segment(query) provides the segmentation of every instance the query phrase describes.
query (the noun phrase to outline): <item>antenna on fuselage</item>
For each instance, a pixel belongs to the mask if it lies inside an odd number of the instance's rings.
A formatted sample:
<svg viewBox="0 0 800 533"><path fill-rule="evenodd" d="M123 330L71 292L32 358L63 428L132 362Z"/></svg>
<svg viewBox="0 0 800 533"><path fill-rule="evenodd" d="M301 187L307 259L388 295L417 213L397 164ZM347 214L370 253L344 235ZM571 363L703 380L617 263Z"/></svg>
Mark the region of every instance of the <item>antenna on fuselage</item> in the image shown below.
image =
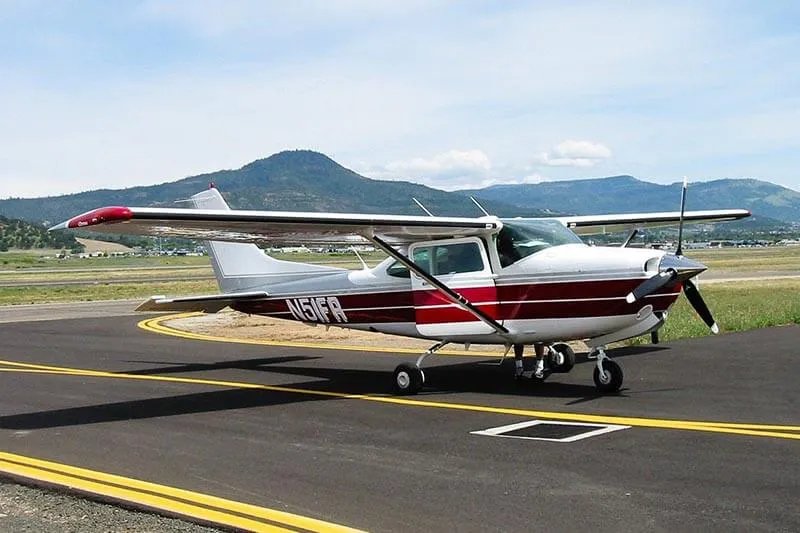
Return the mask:
<svg viewBox="0 0 800 533"><path fill-rule="evenodd" d="M365 261L364 260L355 248L355 247L351 246L350 248L353 253L354 253L361 263L364 270L368 270L369 268Z"/></svg>
<svg viewBox="0 0 800 533"><path fill-rule="evenodd" d="M434 215L419 201L416 198L412 197L412 200L429 216L434 217Z"/></svg>
<svg viewBox="0 0 800 533"><path fill-rule="evenodd" d="M485 216L491 216L489 212L485 209L483 207L473 196L470 196L471 201L482 211Z"/></svg>
<svg viewBox="0 0 800 533"><path fill-rule="evenodd" d="M640 230L638 228L634 228L626 239L620 247L624 248L628 247L633 240L639 233Z"/></svg>

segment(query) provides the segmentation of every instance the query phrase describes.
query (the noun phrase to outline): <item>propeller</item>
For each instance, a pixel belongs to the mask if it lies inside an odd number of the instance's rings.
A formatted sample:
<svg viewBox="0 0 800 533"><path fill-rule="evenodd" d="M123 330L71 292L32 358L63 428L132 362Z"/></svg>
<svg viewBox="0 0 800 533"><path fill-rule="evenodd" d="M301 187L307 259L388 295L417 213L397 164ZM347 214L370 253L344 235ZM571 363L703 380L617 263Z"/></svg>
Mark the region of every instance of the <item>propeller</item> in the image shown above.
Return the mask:
<svg viewBox="0 0 800 533"><path fill-rule="evenodd" d="M670 269L658 273L642 283L626 296L626 300L628 303L632 303L657 291L674 280L678 276L675 270Z"/></svg>
<svg viewBox="0 0 800 533"><path fill-rule="evenodd" d="M654 293L679 278L683 278L681 282L684 294L696 312L714 334L719 334L719 328L696 286L691 280L692 277L706 270L705 266L683 256L682 251L682 241L686 194L687 190L687 178L684 178L682 191L679 224L678 244L675 254L664 255L659 266L659 272L643 282L626 296L626 302L632 303Z"/></svg>
<svg viewBox="0 0 800 533"><path fill-rule="evenodd" d="M689 278L682 283L684 293L692 306L701 318L715 335L719 333L719 328L698 290L696 286Z"/></svg>

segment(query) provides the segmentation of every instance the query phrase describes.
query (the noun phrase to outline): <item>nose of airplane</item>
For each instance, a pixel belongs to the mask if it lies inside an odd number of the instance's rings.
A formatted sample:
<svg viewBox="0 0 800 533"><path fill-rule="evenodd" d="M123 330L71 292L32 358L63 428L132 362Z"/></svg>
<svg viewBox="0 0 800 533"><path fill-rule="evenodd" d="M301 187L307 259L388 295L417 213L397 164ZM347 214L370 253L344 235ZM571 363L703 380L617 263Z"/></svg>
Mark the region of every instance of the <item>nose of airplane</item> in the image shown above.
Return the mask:
<svg viewBox="0 0 800 533"><path fill-rule="evenodd" d="M707 270L706 266L698 262L681 255L671 254L665 254L662 258L658 269L662 273L674 272L676 280L681 282L690 279Z"/></svg>
<svg viewBox="0 0 800 533"><path fill-rule="evenodd" d="M661 259L659 266L659 272L642 283L626 296L627 303L633 303L638 300L657 291L663 287L672 283L680 283L687 298L692 306L701 318L711 329L714 334L718 333L719 329L702 297L691 279L708 269L705 265L687 258L679 254L665 254Z"/></svg>

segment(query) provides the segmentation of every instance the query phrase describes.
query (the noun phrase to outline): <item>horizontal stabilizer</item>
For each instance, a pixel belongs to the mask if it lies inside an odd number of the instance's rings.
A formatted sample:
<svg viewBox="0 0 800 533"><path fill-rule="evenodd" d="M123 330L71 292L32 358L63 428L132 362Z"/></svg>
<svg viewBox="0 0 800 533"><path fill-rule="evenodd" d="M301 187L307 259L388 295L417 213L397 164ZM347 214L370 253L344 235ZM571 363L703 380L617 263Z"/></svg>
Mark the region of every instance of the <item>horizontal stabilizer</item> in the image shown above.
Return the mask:
<svg viewBox="0 0 800 533"><path fill-rule="evenodd" d="M223 309L236 301L249 300L256 300L268 297L268 293L261 291L253 292L199 296L175 298L167 298L163 296L154 296L144 302L136 308L136 311L143 312L196 312L215 313Z"/></svg>

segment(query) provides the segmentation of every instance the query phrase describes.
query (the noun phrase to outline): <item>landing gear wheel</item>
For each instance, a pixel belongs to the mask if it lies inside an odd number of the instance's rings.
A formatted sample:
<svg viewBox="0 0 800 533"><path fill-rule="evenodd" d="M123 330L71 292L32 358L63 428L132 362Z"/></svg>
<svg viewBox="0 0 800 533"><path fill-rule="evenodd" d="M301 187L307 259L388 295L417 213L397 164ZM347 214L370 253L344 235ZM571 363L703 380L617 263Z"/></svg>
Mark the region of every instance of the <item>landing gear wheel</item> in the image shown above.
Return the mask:
<svg viewBox="0 0 800 533"><path fill-rule="evenodd" d="M603 370L602 375L599 369L595 367L593 376L595 384L599 391L605 393L609 393L616 392L620 389L623 382L623 373L621 368L615 361L606 358L603 362Z"/></svg>
<svg viewBox="0 0 800 533"><path fill-rule="evenodd" d="M549 367L553 373L567 373L571 371L575 364L576 357L574 352L570 346L561 342L551 347L549 357ZM553 354L553 351L558 352L562 357L559 357ZM557 361L563 357L563 358L562 362Z"/></svg>
<svg viewBox="0 0 800 533"><path fill-rule="evenodd" d="M408 363L404 363L397 366L393 375L394 379L393 384L395 393L399 395L410 395L417 394L422 388L424 381L424 375L421 369L414 365Z"/></svg>

